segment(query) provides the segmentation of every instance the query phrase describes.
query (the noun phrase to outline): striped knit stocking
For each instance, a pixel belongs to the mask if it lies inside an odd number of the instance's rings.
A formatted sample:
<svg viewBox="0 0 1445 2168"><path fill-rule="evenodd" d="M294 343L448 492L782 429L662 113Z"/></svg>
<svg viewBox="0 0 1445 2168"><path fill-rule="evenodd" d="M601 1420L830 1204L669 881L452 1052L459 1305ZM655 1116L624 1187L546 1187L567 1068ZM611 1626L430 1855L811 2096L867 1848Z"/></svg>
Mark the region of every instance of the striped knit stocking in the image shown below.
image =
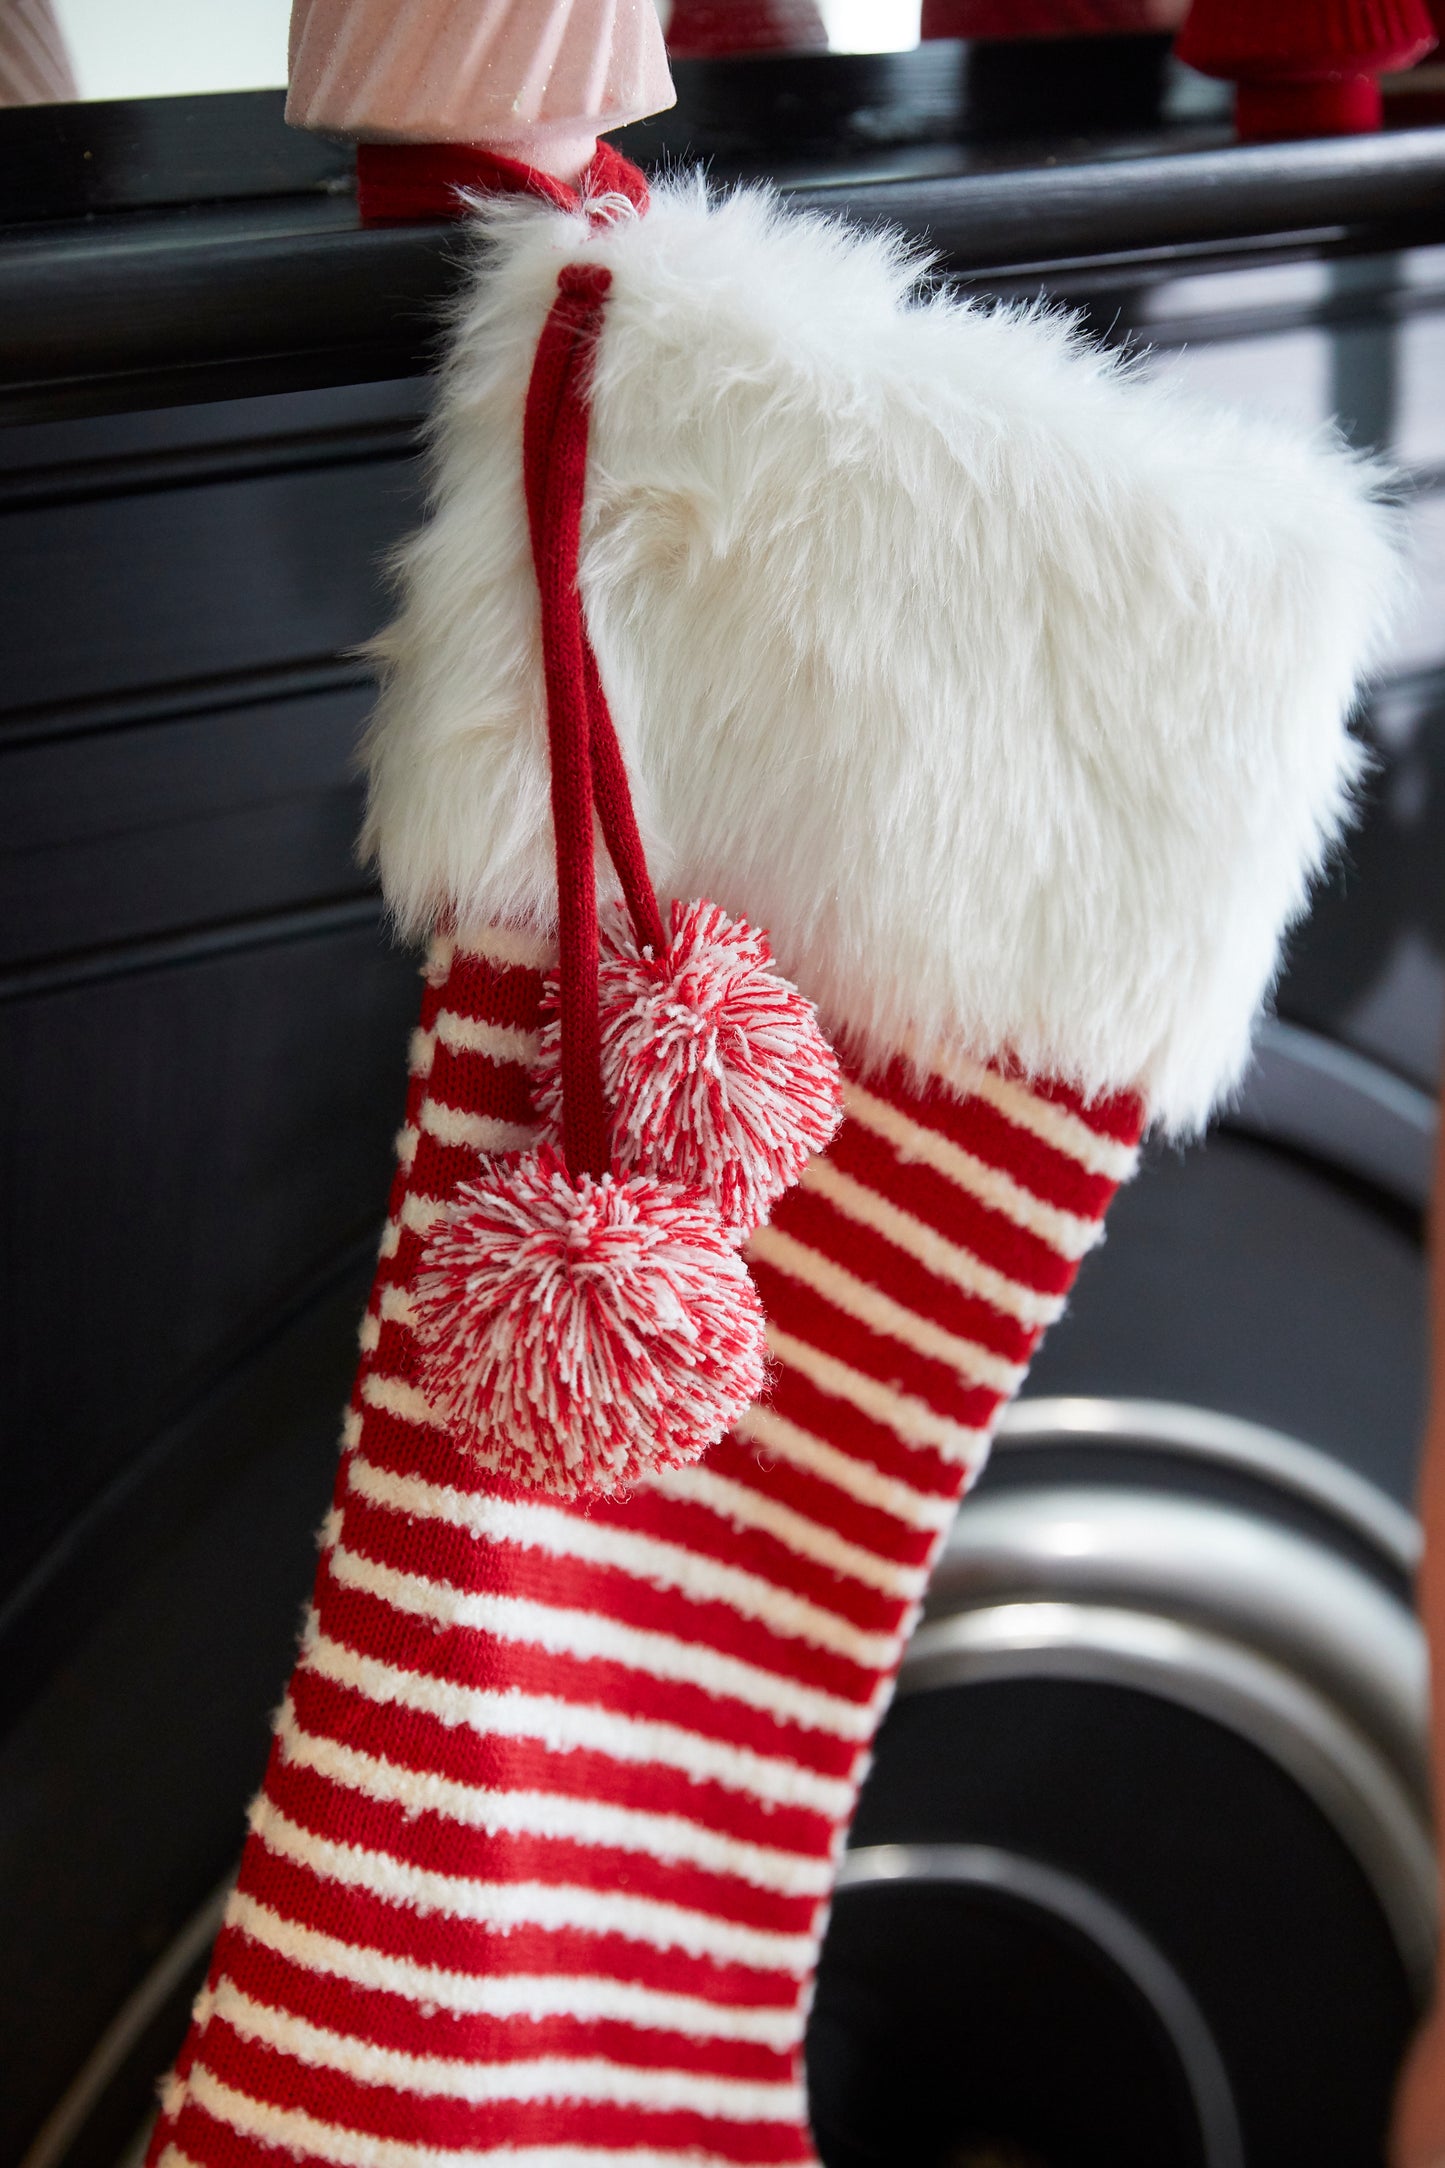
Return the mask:
<svg viewBox="0 0 1445 2168"><path fill-rule="evenodd" d="M407 1293L424 1231L479 1154L529 1142L540 959L515 938L496 933L437 949L413 1057L407 1126L313 1609L215 1958L151 2151L161 2168L324 2163L330 2168L457 2168L502 2161L552 2168L618 2161L654 2168L812 2161L800 2075L807 1998L836 1862L900 1655L952 1509L1134 1157L1142 1110L1132 1097L1094 1103L964 1063L919 1087L899 1069L851 1086L845 1127L750 1246L777 1367L770 1398L700 1466L666 1473L624 1499L565 1503L484 1485L417 1393Z"/></svg>

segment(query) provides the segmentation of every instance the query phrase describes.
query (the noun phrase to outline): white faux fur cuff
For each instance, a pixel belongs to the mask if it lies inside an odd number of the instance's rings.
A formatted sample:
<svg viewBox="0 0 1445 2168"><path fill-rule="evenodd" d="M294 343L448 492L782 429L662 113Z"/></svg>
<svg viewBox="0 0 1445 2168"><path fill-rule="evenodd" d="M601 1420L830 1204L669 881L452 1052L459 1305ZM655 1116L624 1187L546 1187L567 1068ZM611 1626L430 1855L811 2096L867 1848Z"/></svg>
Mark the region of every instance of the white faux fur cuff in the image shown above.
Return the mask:
<svg viewBox="0 0 1445 2168"><path fill-rule="evenodd" d="M521 415L533 348L562 262L595 257L614 272L597 367L581 586L660 891L711 899L768 927L782 965L819 1003L828 1026L873 1050L1000 1052L1094 1092L1141 1086L1156 1121L1192 1129L1239 1075L1284 930L1346 814L1361 758L1344 725L1362 673L1376 659L1398 576L1390 515L1372 500L1373 477L1333 445L1191 405L1078 343L1057 319L918 297L916 262L888 240L786 213L757 191L714 200L694 181L658 189L650 212L593 233L579 217L513 204L488 213L489 244L458 326L437 420L434 517L405 553L403 612L380 643L385 690L369 746L368 834L395 914L414 932L440 911L548 926L555 906L537 612L521 484Z"/></svg>

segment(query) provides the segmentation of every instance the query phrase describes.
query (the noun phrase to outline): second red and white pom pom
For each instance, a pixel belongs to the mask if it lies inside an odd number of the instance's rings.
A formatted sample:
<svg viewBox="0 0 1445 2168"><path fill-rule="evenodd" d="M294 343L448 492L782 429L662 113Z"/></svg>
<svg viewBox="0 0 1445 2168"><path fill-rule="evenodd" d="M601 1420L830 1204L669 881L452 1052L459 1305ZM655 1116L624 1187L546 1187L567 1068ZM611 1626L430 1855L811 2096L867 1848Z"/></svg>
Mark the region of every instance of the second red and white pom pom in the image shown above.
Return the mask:
<svg viewBox="0 0 1445 2168"><path fill-rule="evenodd" d="M611 1113L614 1162L623 1170L645 1172L696 1189L713 1202L737 1241L745 1240L835 1131L842 1111L838 1061L821 1030L814 1005L777 971L766 934L705 900L671 906L671 940L663 957L641 954L629 934L604 937L600 968L603 1087ZM534 1096L545 1118L561 1120L560 1039L552 978Z"/></svg>
<svg viewBox="0 0 1445 2168"><path fill-rule="evenodd" d="M708 1200L645 1176L572 1177L558 1153L546 1146L516 1162L500 1163L460 1189L426 1245L413 1294L424 1393L447 1419L459 1444L500 1477L561 1494L616 1492L656 1467L697 1460L738 1419L766 1382L763 1313L748 1272Z"/></svg>

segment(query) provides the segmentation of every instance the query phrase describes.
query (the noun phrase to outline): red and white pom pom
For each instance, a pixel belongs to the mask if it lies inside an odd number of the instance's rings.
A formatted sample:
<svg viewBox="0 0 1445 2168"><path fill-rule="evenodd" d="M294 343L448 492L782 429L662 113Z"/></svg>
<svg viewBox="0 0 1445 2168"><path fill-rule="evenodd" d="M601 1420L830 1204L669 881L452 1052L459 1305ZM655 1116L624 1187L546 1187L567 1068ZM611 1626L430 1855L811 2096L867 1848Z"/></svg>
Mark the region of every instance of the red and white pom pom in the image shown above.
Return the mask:
<svg viewBox="0 0 1445 2168"><path fill-rule="evenodd" d="M611 1111L613 1159L621 1170L643 1172L696 1189L713 1202L736 1240L744 1241L838 1127L842 1087L837 1060L819 1026L814 1005L777 971L766 934L705 900L671 906L671 940L663 957L640 953L629 935L603 938L599 988L604 1096ZM560 1046L555 977L548 982L542 1050L534 1087L538 1110L555 1125L561 1116Z"/></svg>
<svg viewBox="0 0 1445 2168"><path fill-rule="evenodd" d="M695 1460L717 1441L760 1392L765 1380L764 1316L747 1270L709 1202L646 1176L572 1177L558 1153L546 1146L516 1162L499 1164L459 1190L424 1250L412 1297L422 1355L419 1385L450 1422L457 1441L500 1477L563 1494L616 1491L656 1467Z"/></svg>

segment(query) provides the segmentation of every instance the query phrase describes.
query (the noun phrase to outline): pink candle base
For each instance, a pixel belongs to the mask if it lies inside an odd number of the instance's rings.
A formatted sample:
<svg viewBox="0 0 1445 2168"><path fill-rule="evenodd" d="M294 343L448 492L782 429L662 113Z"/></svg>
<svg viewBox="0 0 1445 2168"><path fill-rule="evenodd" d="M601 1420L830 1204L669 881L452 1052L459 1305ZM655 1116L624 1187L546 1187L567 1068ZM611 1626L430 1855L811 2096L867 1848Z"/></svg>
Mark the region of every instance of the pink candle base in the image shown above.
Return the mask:
<svg viewBox="0 0 1445 2168"><path fill-rule="evenodd" d="M598 135L673 104L674 96L654 0L431 0L294 0L287 119L298 127L383 142L451 142L484 144L570 180L589 163Z"/></svg>

